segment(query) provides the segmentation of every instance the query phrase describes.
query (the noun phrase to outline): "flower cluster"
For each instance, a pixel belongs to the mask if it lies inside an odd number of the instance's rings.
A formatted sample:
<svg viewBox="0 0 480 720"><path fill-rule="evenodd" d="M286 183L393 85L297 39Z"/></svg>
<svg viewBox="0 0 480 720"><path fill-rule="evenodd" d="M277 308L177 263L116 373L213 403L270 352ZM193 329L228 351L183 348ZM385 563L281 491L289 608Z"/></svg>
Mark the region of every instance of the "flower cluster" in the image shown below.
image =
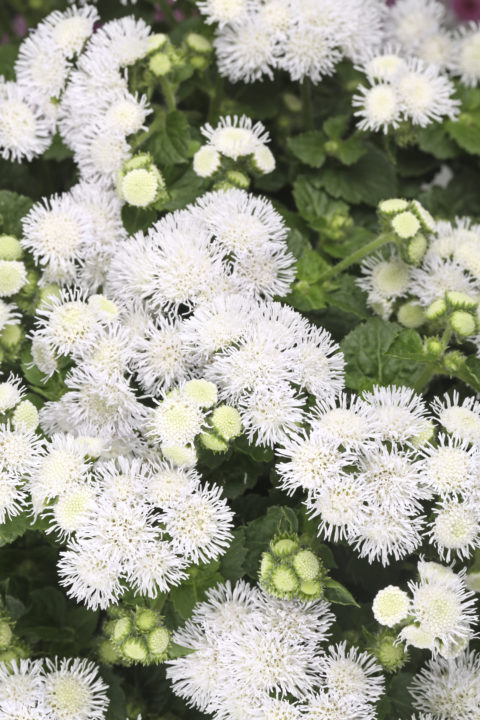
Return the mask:
<svg viewBox="0 0 480 720"><path fill-rule="evenodd" d="M272 79L275 68L286 71L294 81L303 81L306 77L317 83L324 77L332 74L338 62L345 57L352 59L359 57L365 47L376 47L382 38L383 7L374 0L345 0L340 4L332 0L322 0L321 8L315 0L305 0L299 3L288 0L235 0L231 3L220 0L204 0L196 4L208 23L218 24L214 43L219 71L231 81L253 82L267 77Z"/></svg>
<svg viewBox="0 0 480 720"><path fill-rule="evenodd" d="M417 648L430 650L435 654L439 653L446 659L455 658L463 652L473 634L473 627L478 619L475 609L474 593L468 590L465 583L465 569L457 574L449 567L432 562L420 561L418 565L419 581L409 583L411 597L401 588L391 585L378 592L373 603L373 612L376 619L381 625L400 628L398 636L399 641Z"/></svg>
<svg viewBox="0 0 480 720"><path fill-rule="evenodd" d="M34 717L38 720L53 720L59 718L63 720L104 720L109 703L106 686L99 676L98 669L94 663L79 658L65 659L23 660L0 664L0 720L9 720Z"/></svg>
<svg viewBox="0 0 480 720"><path fill-rule="evenodd" d="M134 664L150 665L159 663L166 659L170 642L170 634L163 623L163 619L158 612L147 607L136 606L132 608L118 607L109 608L106 621L103 628L105 638L98 647L98 654L101 661L107 664L120 664L128 666Z"/></svg>
<svg viewBox="0 0 480 720"><path fill-rule="evenodd" d="M237 720L279 718L341 717L347 720L373 717L375 704L383 693L383 679L378 666L370 655L353 647L348 650L345 642L326 648L322 647L333 619L326 602L321 600L308 603L275 599L241 581L233 587L228 583L209 590L205 601L197 604L189 621L173 635L173 641L190 650L187 656L168 662L167 675L176 694L186 699L202 711Z"/></svg>

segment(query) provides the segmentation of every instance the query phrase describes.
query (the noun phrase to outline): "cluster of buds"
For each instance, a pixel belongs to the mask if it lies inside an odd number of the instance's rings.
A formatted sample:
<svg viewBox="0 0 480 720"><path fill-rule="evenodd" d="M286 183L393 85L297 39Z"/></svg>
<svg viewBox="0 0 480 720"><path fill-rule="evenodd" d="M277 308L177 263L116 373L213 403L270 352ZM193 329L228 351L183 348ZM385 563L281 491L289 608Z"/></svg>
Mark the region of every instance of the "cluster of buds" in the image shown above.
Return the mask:
<svg viewBox="0 0 480 720"><path fill-rule="evenodd" d="M134 664L148 665L161 663L167 658L170 642L170 634L164 625L162 616L156 611L149 608L136 605L131 608L120 606L114 606L109 608L106 621L103 628L105 637L98 646L99 659L106 664L119 664L127 666Z"/></svg>
<svg viewBox="0 0 480 720"><path fill-rule="evenodd" d="M407 662L409 658L409 654L404 645L399 642L395 632L387 628L381 628L375 635L371 637L368 649L371 654L375 657L387 673L397 673Z"/></svg>
<svg viewBox="0 0 480 720"><path fill-rule="evenodd" d="M379 216L385 231L393 233L402 258L406 263L417 265L422 261L428 248L428 236L435 231L435 221L429 212L416 200L408 201L404 199L395 198L382 201L378 206Z"/></svg>
<svg viewBox="0 0 480 720"><path fill-rule="evenodd" d="M304 546L297 535L293 533L277 534L270 543L269 550L263 553L260 564L259 579L260 584L266 592L278 598L287 599L297 598L305 600L313 600L323 597L326 571L320 558L309 548Z"/></svg>
<svg viewBox="0 0 480 720"><path fill-rule="evenodd" d="M153 439L159 441L163 455L176 465L194 465L197 459L196 445L215 452L227 452L230 442L241 434L242 428L240 415L236 408L225 404L218 404L218 392L215 384L202 379L196 379L187 382L182 386L169 392L152 412L149 427L149 433Z"/></svg>
<svg viewBox="0 0 480 720"><path fill-rule="evenodd" d="M139 153L128 160L118 174L117 179L117 190L122 200L126 203L135 207L146 208L160 202L164 202L168 199L168 195L163 176L154 163L149 153Z"/></svg>
<svg viewBox="0 0 480 720"><path fill-rule="evenodd" d="M174 45L166 34L159 33L151 37L149 51L147 56L148 66L148 74L154 78L167 79L174 85L179 84L190 77L195 70L202 72L207 69L212 60L213 46L209 39L204 35L192 32L187 34L179 46Z"/></svg>
<svg viewBox="0 0 480 720"><path fill-rule="evenodd" d="M22 643L14 634L14 628L15 624L9 615L0 598L0 663L9 663L14 662L29 656L29 650L26 644Z"/></svg>

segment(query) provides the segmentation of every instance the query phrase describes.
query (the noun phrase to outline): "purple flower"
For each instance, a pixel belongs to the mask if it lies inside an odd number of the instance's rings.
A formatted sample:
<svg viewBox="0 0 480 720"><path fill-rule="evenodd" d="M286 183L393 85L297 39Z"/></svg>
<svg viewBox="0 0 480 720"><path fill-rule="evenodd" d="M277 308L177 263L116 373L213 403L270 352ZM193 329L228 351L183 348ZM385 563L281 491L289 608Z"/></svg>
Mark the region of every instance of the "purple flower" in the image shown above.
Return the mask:
<svg viewBox="0 0 480 720"><path fill-rule="evenodd" d="M456 16L462 21L476 21L480 20L480 0L450 0L451 7Z"/></svg>

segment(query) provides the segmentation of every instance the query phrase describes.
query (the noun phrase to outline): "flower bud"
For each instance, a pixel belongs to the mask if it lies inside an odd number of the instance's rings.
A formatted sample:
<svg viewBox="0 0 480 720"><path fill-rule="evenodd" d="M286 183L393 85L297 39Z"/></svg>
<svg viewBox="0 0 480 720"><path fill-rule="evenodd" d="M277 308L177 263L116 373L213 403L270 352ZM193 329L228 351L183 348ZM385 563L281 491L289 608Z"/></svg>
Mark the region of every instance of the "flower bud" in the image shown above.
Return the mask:
<svg viewBox="0 0 480 720"><path fill-rule="evenodd" d="M425 314L422 307L413 302L406 302L399 307L397 314L398 321L406 328L413 329L420 327L426 320Z"/></svg>
<svg viewBox="0 0 480 720"><path fill-rule="evenodd" d="M228 441L237 437L241 434L242 430L241 418L239 412L233 407L226 405L221 405L215 409L211 417L210 421L212 425L222 438Z"/></svg>
<svg viewBox="0 0 480 720"><path fill-rule="evenodd" d="M197 402L200 407L209 408L213 406L217 401L217 388L215 384L203 379L194 379L185 383L184 387L184 391L186 395Z"/></svg>
<svg viewBox="0 0 480 720"><path fill-rule="evenodd" d="M406 240L414 237L419 231L421 226L417 217L411 212L407 210L394 216L391 221L391 226L396 235L401 239Z"/></svg>
<svg viewBox="0 0 480 720"><path fill-rule="evenodd" d="M431 303L427 308L425 312L425 315L428 320L435 320L441 317L446 313L447 307L445 300L443 298L439 298Z"/></svg>
<svg viewBox="0 0 480 720"><path fill-rule="evenodd" d="M453 330L461 337L467 337L475 334L477 327L476 321L473 315L466 311L461 310L457 310L450 316L450 324Z"/></svg>
<svg viewBox="0 0 480 720"><path fill-rule="evenodd" d="M406 210L408 208L408 204L407 200L394 198L381 201L378 206L378 209L381 214L388 216L393 216L401 212Z"/></svg>
<svg viewBox="0 0 480 720"><path fill-rule="evenodd" d="M39 421L39 414L37 409L30 400L22 400L17 406L14 411L12 420L15 428L22 426L30 430L34 430L38 427Z"/></svg>
<svg viewBox="0 0 480 720"><path fill-rule="evenodd" d="M409 240L406 248L406 252L408 259L412 264L417 265L421 262L424 256L428 246L428 243L426 238L423 234L419 232L410 240Z"/></svg>
<svg viewBox="0 0 480 720"><path fill-rule="evenodd" d="M196 152L193 158L193 168L195 173L200 177L206 178L211 176L220 168L221 162L221 157L219 152L214 148L208 145L205 145Z"/></svg>
<svg viewBox="0 0 480 720"><path fill-rule="evenodd" d="M16 261L21 259L23 255L23 249L18 239L11 235L0 235L0 260L12 261Z"/></svg>
<svg viewBox="0 0 480 720"><path fill-rule="evenodd" d="M218 452L223 453L228 450L228 444L223 440L212 433L201 433L200 436L200 441L205 448L214 452Z"/></svg>
<svg viewBox="0 0 480 720"><path fill-rule="evenodd" d="M377 593L373 602L372 609L375 619L382 625L390 627L394 626L403 620L408 616L410 608L410 600L407 594L397 586L389 585Z"/></svg>
<svg viewBox="0 0 480 720"><path fill-rule="evenodd" d="M0 297L8 297L17 294L25 284L27 280L27 273L24 263L20 261L0 260Z"/></svg>
<svg viewBox="0 0 480 720"><path fill-rule="evenodd" d="M264 145L260 145L255 151L252 156L252 163L255 170L263 174L270 174L275 168L276 164L274 156L270 149Z"/></svg>
<svg viewBox="0 0 480 720"><path fill-rule="evenodd" d="M149 58L149 68L153 74L157 77L161 77L167 75L172 69L172 63L168 54L164 52L157 52Z"/></svg>
<svg viewBox="0 0 480 720"><path fill-rule="evenodd" d="M189 33L186 37L185 41L189 49L197 53L204 54L209 54L213 51L213 47L210 41L204 36L197 33Z"/></svg>
<svg viewBox="0 0 480 720"><path fill-rule="evenodd" d="M145 153L135 156L127 161L118 176L117 182L117 186L120 197L127 203L136 207L147 207L158 201L167 197L164 179L160 172L153 162L149 154Z"/></svg>

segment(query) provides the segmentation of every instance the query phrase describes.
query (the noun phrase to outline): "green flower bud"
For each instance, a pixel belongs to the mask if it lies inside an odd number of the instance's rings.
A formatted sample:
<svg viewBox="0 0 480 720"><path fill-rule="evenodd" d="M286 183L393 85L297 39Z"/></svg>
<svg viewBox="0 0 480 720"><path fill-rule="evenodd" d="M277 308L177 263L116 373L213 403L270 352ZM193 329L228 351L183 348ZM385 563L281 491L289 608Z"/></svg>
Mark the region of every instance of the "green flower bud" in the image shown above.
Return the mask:
<svg viewBox="0 0 480 720"><path fill-rule="evenodd" d="M161 77L167 75L171 71L172 67L172 63L170 59L169 55L164 52L157 52L149 59L149 68L153 74L157 77Z"/></svg>
<svg viewBox="0 0 480 720"><path fill-rule="evenodd" d="M193 158L193 168L195 173L200 177L206 178L214 174L219 168L221 164L221 155L216 149L208 145L205 145L196 152Z"/></svg>
<svg viewBox="0 0 480 720"><path fill-rule="evenodd" d="M27 275L25 266L22 261L18 261L0 260L0 297L8 297L17 294L25 284L27 280Z"/></svg>
<svg viewBox="0 0 480 720"><path fill-rule="evenodd" d="M445 370L449 373L454 373L461 369L461 367L465 364L466 358L461 352L457 351L453 351L445 354L443 359L444 363Z"/></svg>
<svg viewBox="0 0 480 720"><path fill-rule="evenodd" d="M293 569L287 566L279 565L273 571L271 577L271 582L278 593L284 596L294 592L298 586L298 581L295 573Z"/></svg>
<svg viewBox="0 0 480 720"><path fill-rule="evenodd" d="M97 649L98 656L101 662L105 664L112 665L117 663L121 658L121 654L115 645L109 640L105 638L99 645Z"/></svg>
<svg viewBox="0 0 480 720"><path fill-rule="evenodd" d="M273 557L269 552L263 552L260 565L260 571L259 573L261 581L265 581L270 575L275 565Z"/></svg>
<svg viewBox="0 0 480 720"><path fill-rule="evenodd" d="M443 298L439 298L431 303L428 307L425 312L426 318L429 320L433 320L437 319L441 317L446 313L447 307L445 300Z"/></svg>
<svg viewBox="0 0 480 720"><path fill-rule="evenodd" d="M195 52L202 54L207 54L212 53L213 47L209 40L205 37L197 33L189 33L186 37L186 43L189 48Z"/></svg>
<svg viewBox="0 0 480 720"><path fill-rule="evenodd" d="M165 658L170 639L170 635L166 628L162 627L158 627L149 633L147 640L148 649L153 656L158 659L163 659Z"/></svg>
<svg viewBox="0 0 480 720"><path fill-rule="evenodd" d="M304 599L319 598L323 596L323 586L321 582L317 580L310 580L308 581L302 581L299 588L300 592L304 597Z"/></svg>
<svg viewBox="0 0 480 720"><path fill-rule="evenodd" d="M177 445L173 446L168 446L162 445L161 449L165 458L169 460L174 464L180 466L184 465L190 467L194 465L197 461L197 457L195 448L188 446L181 446Z"/></svg>
<svg viewBox="0 0 480 720"><path fill-rule="evenodd" d="M206 69L210 64L210 58L206 55L192 55L189 61L192 67L197 70L202 71Z"/></svg>
<svg viewBox="0 0 480 720"><path fill-rule="evenodd" d="M476 320L471 313L461 310L457 310L450 316L450 324L453 330L461 337L466 337L475 334L477 327Z"/></svg>
<svg viewBox="0 0 480 720"><path fill-rule="evenodd" d="M276 164L274 156L270 149L264 145L257 148L251 157L252 167L258 172L264 174L270 174L275 168Z"/></svg>
<svg viewBox="0 0 480 720"><path fill-rule="evenodd" d="M0 620L0 649L5 650L10 644L13 637L13 633L11 629L10 625L8 621L3 619L4 620Z"/></svg>
<svg viewBox="0 0 480 720"><path fill-rule="evenodd" d="M413 200L410 205L411 209L416 215L420 222L424 230L429 233L433 233L436 228L436 224L434 219L428 210L421 205L421 203L416 200Z"/></svg>
<svg viewBox="0 0 480 720"><path fill-rule="evenodd" d="M414 329L420 327L426 321L425 313L421 307L413 302L406 302L399 307L397 314L397 319L405 328Z"/></svg>
<svg viewBox="0 0 480 720"><path fill-rule="evenodd" d="M241 434L242 428L240 413L233 407L226 405L221 405L214 410L210 420L212 425L222 438L228 441L237 437Z"/></svg>
<svg viewBox="0 0 480 720"><path fill-rule="evenodd" d="M146 632L152 630L159 621L159 616L155 611L148 608L142 608L137 610L135 617L135 626L141 631Z"/></svg>
<svg viewBox="0 0 480 720"><path fill-rule="evenodd" d="M205 448L214 452L218 452L223 453L228 450L228 444L223 440L212 433L201 433L200 436L200 442Z"/></svg>
<svg viewBox="0 0 480 720"><path fill-rule="evenodd" d="M14 351L19 346L24 335L22 328L18 325L6 325L0 333L0 344L6 349L10 351Z"/></svg>
<svg viewBox="0 0 480 720"><path fill-rule="evenodd" d="M30 400L22 400L17 406L14 411L12 420L15 428L23 426L30 430L34 430L37 428L39 421L39 414L37 409Z"/></svg>
<svg viewBox="0 0 480 720"><path fill-rule="evenodd" d="M302 102L300 98L293 94L289 92L285 92L282 96L283 101L286 108L291 112L296 114L302 112Z"/></svg>
<svg viewBox="0 0 480 720"><path fill-rule="evenodd" d="M279 539L275 539L270 543L270 547L272 552L279 557L286 557L291 554L295 552L298 548L298 541L291 537L280 537Z"/></svg>
<svg viewBox="0 0 480 720"><path fill-rule="evenodd" d="M412 264L418 265L422 260L428 247L428 243L426 238L422 233L418 233L408 242L407 246L406 251L408 259Z"/></svg>
<svg viewBox="0 0 480 720"><path fill-rule="evenodd" d="M397 634L389 631L382 631L378 633L375 643L370 649L372 653L386 671L391 673L396 672L402 668L408 660L408 654L405 650L403 644L397 642Z"/></svg>
<svg viewBox="0 0 480 720"><path fill-rule="evenodd" d="M167 43L168 37L165 33L157 33L153 35L150 35L147 40L147 55L158 50L163 47Z"/></svg>
<svg viewBox="0 0 480 720"><path fill-rule="evenodd" d="M117 620L114 625L112 631L111 635L113 640L118 643L127 638L130 633L132 628L132 624L130 618L124 617Z"/></svg>
<svg viewBox="0 0 480 720"><path fill-rule="evenodd" d="M434 436L435 432L435 427L432 421L428 420L424 420L422 424L422 428L417 434L412 437L410 441L413 446L417 448L423 447L427 442L431 441Z"/></svg>
<svg viewBox="0 0 480 720"><path fill-rule="evenodd" d="M408 208L408 204L407 200L394 198L381 201L378 206L379 212L385 215L390 216L395 215L407 209Z"/></svg>
<svg viewBox="0 0 480 720"><path fill-rule="evenodd" d="M248 189L250 184L250 180L248 176L244 173L240 171L236 170L230 170L226 173L226 177L229 183L230 182L232 186L237 187L241 189Z"/></svg>
<svg viewBox="0 0 480 720"><path fill-rule="evenodd" d="M165 192L165 184L163 178L158 169L153 166L149 168L140 168L129 171L124 174L119 184L119 192L123 200L134 207L147 207L160 199L161 195Z"/></svg>
<svg viewBox="0 0 480 720"><path fill-rule="evenodd" d="M396 235L401 239L409 239L414 237L420 229L420 223L417 217L411 211L404 211L394 216L391 221L391 226Z"/></svg>
<svg viewBox="0 0 480 720"><path fill-rule="evenodd" d="M215 384L203 379L196 379L186 382L183 389L186 395L196 401L200 407L209 408L213 406L217 401L218 392Z"/></svg>
<svg viewBox="0 0 480 720"><path fill-rule="evenodd" d="M429 355L440 356L442 353L444 348L441 342L438 338L434 337L428 337L424 342L424 352Z"/></svg>
<svg viewBox="0 0 480 720"><path fill-rule="evenodd" d="M298 552L293 559L293 566L297 574L302 581L313 581L319 575L321 568L320 562L316 556L311 550L306 549Z"/></svg>
<svg viewBox="0 0 480 720"><path fill-rule="evenodd" d="M138 637L133 639L133 637L127 639L122 646L122 654L130 661L137 663L145 663L148 657L148 652L147 647L143 639Z"/></svg>
<svg viewBox="0 0 480 720"><path fill-rule="evenodd" d="M23 250L19 241L16 237L9 235L0 235L0 260L12 261L16 261L21 259L23 255Z"/></svg>
<svg viewBox="0 0 480 720"><path fill-rule="evenodd" d="M467 310L475 310L478 305L478 301L472 298L465 293L456 291L446 291L445 295L448 302L451 307L456 309Z"/></svg>

